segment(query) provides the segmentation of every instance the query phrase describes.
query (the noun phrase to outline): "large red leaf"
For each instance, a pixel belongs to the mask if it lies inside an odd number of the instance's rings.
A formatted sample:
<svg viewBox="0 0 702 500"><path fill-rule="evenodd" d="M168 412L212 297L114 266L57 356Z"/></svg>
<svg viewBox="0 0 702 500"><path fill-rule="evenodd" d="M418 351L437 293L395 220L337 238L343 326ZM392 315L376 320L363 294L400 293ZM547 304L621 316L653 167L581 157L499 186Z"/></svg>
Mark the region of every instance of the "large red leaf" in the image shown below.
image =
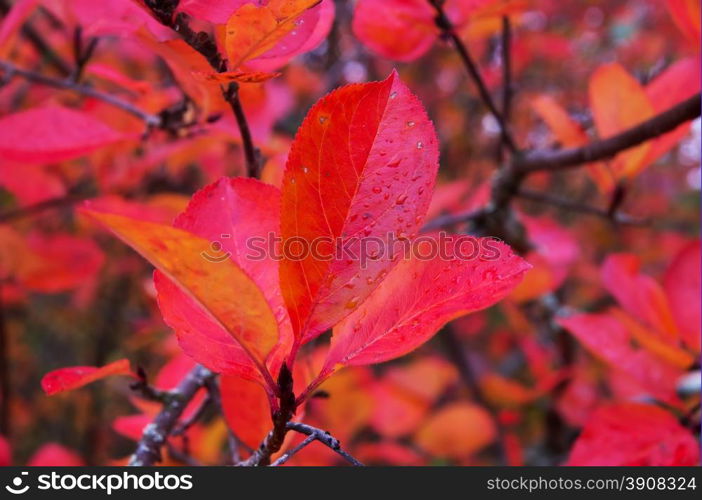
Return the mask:
<svg viewBox="0 0 702 500"><path fill-rule="evenodd" d="M666 272L663 283L674 317L682 339L688 346L699 352L700 348L700 326L702 322L701 316L700 301L702 286L700 280L701 271L700 264L702 257L699 239L685 246L676 257Z"/></svg>
<svg viewBox="0 0 702 500"><path fill-rule="evenodd" d="M35 163L56 162L76 158L126 138L105 124L86 113L55 105L44 106L8 115L0 119L0 155L9 160Z"/></svg>
<svg viewBox="0 0 702 500"><path fill-rule="evenodd" d="M76 389L111 375L132 375L128 359L122 359L101 367L85 366L80 366L68 367L55 370L48 373L42 378L41 383L43 389L46 394L51 395L70 390Z"/></svg>
<svg viewBox="0 0 702 500"><path fill-rule="evenodd" d="M699 443L690 431L681 426L673 415L661 408L653 405L633 403L624 403L602 407L592 415L571 451L567 465L574 466L688 466L699 465Z"/></svg>
<svg viewBox="0 0 702 500"><path fill-rule="evenodd" d="M261 289L276 318L280 331L280 342L279 355L268 361L274 374L290 346L291 336L290 323L278 283L278 263L268 251L268 242L279 230L280 193L277 188L252 179L235 178L231 179L224 178L196 192L187 208L174 222L175 227L186 230L217 245L208 250L214 260L227 257L237 264ZM157 271L154 275L160 309L166 323L174 329L183 348L194 359L217 372L249 378L256 377L255 368L238 343L188 295ZM251 250L248 245L256 240L264 243L265 253Z"/></svg>
<svg viewBox="0 0 702 500"><path fill-rule="evenodd" d="M394 73L386 81L346 86L333 92L321 100L311 109L299 130L289 154L282 188L281 234L284 244L298 242L303 246L291 246L287 256L301 248L316 249L299 259L283 258L280 270L281 287L296 335L309 339L330 327L354 310L372 291L395 264L387 254L361 256L361 243L371 238L407 238L418 231L428 207L438 164L438 148L434 129L419 101ZM345 251L335 256L338 246Z"/></svg>
<svg viewBox="0 0 702 500"><path fill-rule="evenodd" d="M131 246L180 287L237 341L252 359L269 383L274 384L265 366L265 360L279 340L277 321L260 288L233 259L226 258L221 260L213 257L207 253L211 246L211 242L181 229L113 214L86 209L85 212L106 226L125 242Z"/></svg>
<svg viewBox="0 0 702 500"><path fill-rule="evenodd" d="M488 307L503 298L520 282L525 271L531 268L529 264L511 251L507 245L491 239L476 239L465 236L464 241L478 242L483 249L487 243L494 251L494 258L463 258L454 251L454 243L461 241L457 238L446 238L445 255L436 255L424 261L419 255L427 255L426 249L432 246L426 239L418 245L419 250L411 258L403 259L365 303L335 328L331 346L320 379L343 366L371 364L386 361L408 353L429 339L442 326L453 318Z"/></svg>

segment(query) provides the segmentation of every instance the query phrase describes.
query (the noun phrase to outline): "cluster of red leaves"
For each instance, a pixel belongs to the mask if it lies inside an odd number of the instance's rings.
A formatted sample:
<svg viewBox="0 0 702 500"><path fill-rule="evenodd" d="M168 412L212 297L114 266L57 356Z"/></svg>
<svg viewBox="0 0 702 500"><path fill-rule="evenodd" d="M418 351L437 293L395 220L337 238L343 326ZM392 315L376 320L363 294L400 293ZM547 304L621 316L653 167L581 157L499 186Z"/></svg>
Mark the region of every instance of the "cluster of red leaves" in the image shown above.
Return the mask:
<svg viewBox="0 0 702 500"><path fill-rule="evenodd" d="M463 214L484 206L491 196L488 176L496 167L490 150L490 126L479 114L461 111L462 68L437 51L441 40L435 10L427 0L358 0L349 11L349 39L335 35L342 50L357 55L317 73L294 58L310 53L327 38L336 16L333 0L180 0L175 13L210 34L225 67L219 68L163 24L143 0L73 1L17 0L0 24L0 58L50 74L43 59L21 37L21 25L31 20L62 57L74 50L64 33L79 27L82 38L99 37L99 48L82 72L89 85L126 101L152 119L176 113L180 120L174 129L145 130L143 117L100 99L9 79L0 89L0 205L18 209L64 197L87 182L95 196L81 210L0 225L0 304L14 308L43 307L36 294L64 294L85 315L122 276L138 277L138 311L108 358L91 356L99 366L73 366L48 372L40 382L47 395L73 390L111 375L134 376L129 360L166 359L151 386L168 392L198 363L218 373L223 419L197 422L182 433L191 456L205 464L221 463L221 449L231 431L244 446L255 450L271 429L271 416L279 407L277 378L284 364L292 371L298 420L331 431L361 461L372 464L485 463L488 446L501 447L508 464L523 464L551 431L532 417L544 408L581 434L555 461L572 465L698 465L698 441L684 422L700 399L680 394L681 381L700 368L700 242L694 235L667 229L605 229L600 222L556 217L519 205L517 214L531 245L522 257L498 242L498 260L463 260L449 251L458 235L450 236L445 258L295 259L251 258L248 245L252 240L326 241L318 250L327 255L336 243L358 254L360 240L393 234L420 250L438 235L418 235L425 223L438 216ZM443 6L455 32L487 65L482 75L491 91L503 83L493 44L507 15L518 33L512 47L514 79L525 78L512 124L520 144L576 147L612 136L667 109L700 90L699 0L675 0L641 13L633 7L575 6L549 0L447 0ZM588 168L571 182L556 175L533 175L528 188L577 192L590 185L605 199L628 187L628 208L663 218L672 212L697 225L697 214L673 209L687 182L672 154L691 132L689 123ZM536 302L564 295L574 310L561 310L556 320L581 346L569 360L527 312ZM221 89L234 81L254 140L266 161L260 180L238 177L246 170L239 154L244 139ZM465 377L427 342L449 321L470 362L479 367L475 385L484 399L464 395ZM342 86L316 102L296 127L307 106L343 77L352 82L364 48L379 57L410 64L382 81ZM115 417L113 431L135 442L162 404L130 395L137 413ZM32 455L21 449L29 465L82 465L84 458L50 441ZM605 11L618 26L634 26L639 35L603 42L586 26ZM336 464L339 457L317 442L289 463ZM574 25L586 21L568 36L538 27L539 19L570 19ZM11 352L20 362L62 364L19 343ZM149 267L100 233L96 220L156 267L152 282ZM181 422L197 414L208 395L201 388L185 410ZM12 462L10 444L0 435L0 466ZM378 58L362 71L387 74L391 65ZM659 60L674 61L651 78L640 76ZM368 366L413 353L407 361L372 370ZM28 417L34 411L26 401L13 403L12 411ZM660 30L647 29L646 16L665 19ZM162 339L164 322L174 332L178 345ZM564 76L565 60L585 61ZM444 177L437 181L441 138ZM60 402L36 406L48 415ZM477 312L500 301L499 310ZM301 439L289 434L285 448ZM12 334L25 325L11 321ZM198 178L187 182L195 164ZM55 312L59 324L70 320Z"/></svg>

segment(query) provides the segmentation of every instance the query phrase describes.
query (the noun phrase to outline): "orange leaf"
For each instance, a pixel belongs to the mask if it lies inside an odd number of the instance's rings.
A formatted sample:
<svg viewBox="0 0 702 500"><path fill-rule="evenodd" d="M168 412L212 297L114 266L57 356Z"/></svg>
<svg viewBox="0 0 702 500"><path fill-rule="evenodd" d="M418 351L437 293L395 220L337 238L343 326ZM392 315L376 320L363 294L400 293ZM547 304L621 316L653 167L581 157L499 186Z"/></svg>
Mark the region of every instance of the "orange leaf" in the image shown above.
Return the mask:
<svg viewBox="0 0 702 500"><path fill-rule="evenodd" d="M620 64L612 63L598 68L592 76L589 83L589 97L594 120L600 138L607 138L641 123L654 115L653 107L642 86ZM612 161L612 167L617 178L621 179L635 175L645 166L644 161L651 146L650 140L638 146L629 149L619 154Z"/></svg>
<svg viewBox="0 0 702 500"><path fill-rule="evenodd" d="M496 438L496 426L488 412L481 407L470 403L458 402L449 405L439 410L418 432L415 437L417 445L429 453L438 457L444 457L456 460L466 459L471 455L491 443Z"/></svg>
<svg viewBox="0 0 702 500"><path fill-rule="evenodd" d="M259 72L231 71L233 72L212 73L193 72L193 77L199 81L220 84L224 84L232 82L247 83L260 83L279 76L282 74L277 72L273 73Z"/></svg>
<svg viewBox="0 0 702 500"><path fill-rule="evenodd" d="M308 9L318 4L320 0L274 0L265 6L257 6L253 4L246 4L240 7L229 19L226 24L224 45L229 61L229 67L234 70L247 61L256 58L274 47L278 41L294 29L296 20Z"/></svg>
<svg viewBox="0 0 702 500"><path fill-rule="evenodd" d="M231 259L213 259L204 254L211 246L210 242L181 229L113 214L84 209L84 212L98 220L138 252L185 291L223 327L244 349L265 376L267 372L264 366L265 359L278 341L278 328L276 319L261 290L249 276Z"/></svg>

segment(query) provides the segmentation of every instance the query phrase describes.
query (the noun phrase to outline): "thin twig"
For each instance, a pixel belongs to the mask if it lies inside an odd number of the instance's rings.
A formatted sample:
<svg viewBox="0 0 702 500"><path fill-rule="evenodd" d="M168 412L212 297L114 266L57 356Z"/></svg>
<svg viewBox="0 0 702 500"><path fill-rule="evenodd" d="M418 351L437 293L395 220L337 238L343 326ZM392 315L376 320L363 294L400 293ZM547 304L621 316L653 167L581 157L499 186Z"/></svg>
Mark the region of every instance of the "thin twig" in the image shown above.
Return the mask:
<svg viewBox="0 0 702 500"><path fill-rule="evenodd" d="M140 396L145 400L166 403L171 396L170 392L156 388L148 383L146 374L142 367L137 367L137 380L130 384L130 389L133 391L138 392Z"/></svg>
<svg viewBox="0 0 702 500"><path fill-rule="evenodd" d="M473 210L460 214L448 214L437 216L426 223L421 230L423 232L428 232L444 228L455 226L459 224L478 221L480 219L489 215L491 209L485 208L481 208L479 209Z"/></svg>
<svg viewBox="0 0 702 500"><path fill-rule="evenodd" d="M331 449L338 454L348 462L354 466L363 466L364 464L357 460L357 459L341 448L340 442L327 432L309 425L296 422L288 422L287 428L314 438Z"/></svg>
<svg viewBox="0 0 702 500"><path fill-rule="evenodd" d="M28 70L20 68L9 62L5 61L0 61L0 68L9 76L19 76L31 82L61 89L69 90L85 96L94 98L100 100L125 111L139 118L151 127L161 127L162 121L158 115L154 115L140 109L129 102L125 101L114 96L97 90L92 87L80 84L70 79L57 79L50 77Z"/></svg>
<svg viewBox="0 0 702 500"><path fill-rule="evenodd" d="M196 365L171 393L171 397L151 423L147 425L139 442L136 450L129 462L129 466L150 466L161 460L161 448L166 442L186 407L195 395L206 383L208 379L214 377L214 373L200 365Z"/></svg>
<svg viewBox="0 0 702 500"><path fill-rule="evenodd" d="M502 16L502 38L501 43L503 86L502 115L505 123L509 124L511 115L511 106L514 92L512 80L511 47L511 24L508 16ZM504 141L501 141L498 148L498 162L501 163L503 159L503 151Z"/></svg>
<svg viewBox="0 0 702 500"><path fill-rule="evenodd" d="M609 138L593 142L581 147L564 149L553 151L537 151L526 154L514 161L514 168L525 173L540 171L555 171L570 168L615 156L618 153L673 130L682 124L700 116L701 99L700 94L696 94L661 113L635 126Z"/></svg>
<svg viewBox="0 0 702 500"><path fill-rule="evenodd" d="M482 77L468 49L456 32L443 7L443 2L440 0L428 0L437 12L436 23L445 35L451 40L470 76L473 80L477 87L481 98L499 125L501 133L501 139L512 153L518 153L518 148L509 131L505 120L503 116L498 110Z"/></svg>
<svg viewBox="0 0 702 500"><path fill-rule="evenodd" d="M585 214L592 215L606 219L616 224L633 225L641 226L649 224L648 219L639 218L623 213L615 211L613 213L607 209L603 209L544 193L521 188L517 193L517 197L536 202L551 205L569 211Z"/></svg>
<svg viewBox="0 0 702 500"><path fill-rule="evenodd" d="M87 196L83 196L70 194L63 197L54 198L23 207L14 208L1 213L0 214L0 222L7 222L7 221L38 214L48 209L65 206L71 206L87 198Z"/></svg>
<svg viewBox="0 0 702 500"><path fill-rule="evenodd" d="M317 440L317 436L313 434L306 438L299 444L295 447L289 451L285 453L278 459L271 463L271 466L279 466L284 464L300 451L313 442Z"/></svg>
<svg viewBox="0 0 702 500"><path fill-rule="evenodd" d="M167 0L145 0L145 4L161 23L179 33L185 42L205 57L215 72L223 72L227 70L227 61L221 57L216 42L209 33L202 31L196 32L190 27L189 16L184 12L175 13L179 1ZM248 177L258 177L260 162L255 148L246 117L240 102L238 92L238 86L234 83L222 89L222 93L232 109L240 131L247 168Z"/></svg>
<svg viewBox="0 0 702 500"><path fill-rule="evenodd" d="M245 156L248 177L258 178L260 166L259 155L259 151L255 148L250 130L239 96L239 85L235 82L231 82L226 89L222 89L226 99L229 103L238 124Z"/></svg>

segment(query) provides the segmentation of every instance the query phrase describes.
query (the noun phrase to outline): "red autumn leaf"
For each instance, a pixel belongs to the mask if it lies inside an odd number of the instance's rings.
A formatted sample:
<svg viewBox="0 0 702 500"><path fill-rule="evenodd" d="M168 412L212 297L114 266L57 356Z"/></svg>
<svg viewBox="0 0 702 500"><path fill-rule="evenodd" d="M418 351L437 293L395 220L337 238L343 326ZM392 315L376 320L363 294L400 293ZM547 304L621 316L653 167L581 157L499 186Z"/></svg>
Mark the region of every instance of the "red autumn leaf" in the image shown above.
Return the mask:
<svg viewBox="0 0 702 500"><path fill-rule="evenodd" d="M276 373L290 346L291 336L289 319L280 292L278 281L278 263L268 252L269 238L278 233L280 192L275 188L255 180L238 178L229 179L223 178L196 193L186 209L174 222L174 226L187 231L210 242L209 246L204 249L213 260L227 259L239 266L256 284L262 291L276 318L280 332L280 345L276 356L267 361L272 373ZM257 378L255 367L238 343L189 296L160 272L155 272L155 281L159 304L165 322L175 330L182 348L194 359L219 373ZM255 256L248 244L256 239L260 241L265 253L257 251Z"/></svg>
<svg viewBox="0 0 702 500"><path fill-rule="evenodd" d="M611 367L624 373L635 380L643 389L658 398L668 401L675 400L675 385L683 370L659 359L645 349L632 345L633 338L631 333L614 315L606 314L580 314L558 319L558 324L566 329L571 333L593 354L608 363Z"/></svg>
<svg viewBox="0 0 702 500"><path fill-rule="evenodd" d="M0 185L9 191L23 204L29 205L54 198L60 198L66 194L66 189L64 184L58 176L46 171L44 166L27 164L23 165L7 161L0 164ZM22 175L17 175L19 171Z"/></svg>
<svg viewBox="0 0 702 500"><path fill-rule="evenodd" d="M128 137L117 132L91 115L83 112L56 105L50 105L18 112L0 118L0 154L6 159L20 162L35 163L58 162L83 156L105 146L115 143Z"/></svg>
<svg viewBox="0 0 702 500"><path fill-rule="evenodd" d="M663 286L671 307L674 318L682 339L688 346L698 352L700 351L700 327L701 321L700 298L702 286L700 280L700 263L702 259L699 239L685 246L675 258L667 270L663 280Z"/></svg>
<svg viewBox="0 0 702 500"><path fill-rule="evenodd" d="M91 240L66 234L44 235L40 233L33 233L26 238L33 255L32 264L18 278L24 287L44 293L55 293L88 285L93 282L102 267L105 260L105 256L100 248Z"/></svg>
<svg viewBox="0 0 702 500"><path fill-rule="evenodd" d="M659 332L670 338L678 338L677 329L672 316L668 301L662 288L654 279L640 272L640 261L637 256L630 254L613 254L608 257L602 267L602 277L604 286L631 315L642 320Z"/></svg>
<svg viewBox="0 0 702 500"><path fill-rule="evenodd" d="M280 274L281 285L296 336L302 336L307 340L322 332L353 311L374 289L395 263L386 256L359 256L361 238L379 237L385 239L393 233L397 239L417 233L428 207L438 165L438 147L433 127L419 101L394 73L386 81L346 86L333 92L321 100L311 109L299 130L289 154L282 189L281 235L285 244L297 242L319 254L308 253L301 259L283 259ZM359 259L335 254L334 250L340 242ZM294 245L290 245L288 254L296 252Z"/></svg>
<svg viewBox="0 0 702 500"><path fill-rule="evenodd" d="M693 48L698 51L700 50L701 32L700 9L700 2L697 0L669 0L665 3L675 23L686 38L690 41Z"/></svg>
<svg viewBox="0 0 702 500"><path fill-rule="evenodd" d="M178 4L178 10L185 12L194 17L200 19L216 24L221 24L226 23L227 19L241 6L251 2L251 0L221 0L214 2L210 0L181 0Z"/></svg>
<svg viewBox="0 0 702 500"><path fill-rule="evenodd" d="M55 370L48 373L42 378L41 384L43 389L46 394L51 395L79 388L98 380L113 375L132 375L128 359L122 359L101 367L85 366L80 366L68 367Z"/></svg>
<svg viewBox="0 0 702 500"><path fill-rule="evenodd" d="M352 24L354 35L375 52L387 58L403 62L408 62L418 58L428 51L440 33L433 20L434 12L428 1L418 0L388 0L381 2L373 0L359 0L356 4Z"/></svg>
<svg viewBox="0 0 702 500"><path fill-rule="evenodd" d="M144 429L152 420L154 416L147 414L137 414L135 415L130 415L117 417L112 423L112 428L116 433L133 441L138 441L142 438Z"/></svg>
<svg viewBox="0 0 702 500"><path fill-rule="evenodd" d="M269 304L258 286L234 260L227 257L223 259L206 254L211 247L211 242L183 229L84 208L84 212L103 224L136 250L173 281L201 307L243 348L270 385L274 384L265 366L266 359L279 340L278 324Z"/></svg>
<svg viewBox="0 0 702 500"><path fill-rule="evenodd" d="M672 64L646 86L645 91L656 113L660 113L672 107L688 97L700 92L700 64L698 58L685 58ZM644 163L651 164L680 142L683 137L689 132L691 122L686 122L672 131L653 140Z"/></svg>
<svg viewBox="0 0 702 500"><path fill-rule="evenodd" d="M414 257L402 260L364 304L335 328L330 349L320 377L326 376L341 367L383 362L403 355L413 350L433 336L445 323L459 316L488 307L503 298L520 282L525 271L531 267L528 263L513 253L509 247L495 240L466 237L463 241L477 244L483 251L488 246L494 254L491 260L482 255L473 259L462 258L455 250L461 240L455 237L445 241L444 254L423 260L416 255L427 255L426 248L439 247L425 240L418 244Z"/></svg>
<svg viewBox="0 0 702 500"><path fill-rule="evenodd" d="M637 403L623 403L602 407L591 416L575 444L566 465L577 466L690 466L699 464L699 443L690 432L679 424L675 417L665 410L657 406Z"/></svg>
<svg viewBox="0 0 702 500"><path fill-rule="evenodd" d="M7 440L0 434L0 467L10 466L12 462L12 451L10 446Z"/></svg>
<svg viewBox="0 0 702 500"><path fill-rule="evenodd" d="M57 443L47 443L40 447L27 462L27 466L34 467L76 467L85 466L83 459L74 451L67 448Z"/></svg>
<svg viewBox="0 0 702 500"><path fill-rule="evenodd" d="M266 393L261 385L255 382L235 376L222 376L220 384L221 389L222 407L228 426L245 445L252 449L256 449L265 437L272 427L271 418L271 410Z"/></svg>
<svg viewBox="0 0 702 500"><path fill-rule="evenodd" d="M580 254L580 249L578 243L569 230L562 227L554 220L544 217L533 217L522 215L521 219L527 231L533 249L524 257L534 267L517 287L511 297L518 301L524 301L533 299L558 288L565 280Z"/></svg>

